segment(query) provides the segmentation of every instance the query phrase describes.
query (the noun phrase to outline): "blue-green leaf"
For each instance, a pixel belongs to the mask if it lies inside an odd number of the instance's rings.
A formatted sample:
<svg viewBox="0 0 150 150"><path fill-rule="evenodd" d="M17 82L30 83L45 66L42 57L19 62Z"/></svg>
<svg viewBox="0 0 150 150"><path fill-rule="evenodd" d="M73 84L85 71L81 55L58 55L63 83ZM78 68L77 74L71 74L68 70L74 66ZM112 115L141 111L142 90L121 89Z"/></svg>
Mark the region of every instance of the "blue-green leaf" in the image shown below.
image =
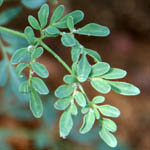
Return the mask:
<svg viewBox="0 0 150 150"><path fill-rule="evenodd" d="M0 6L2 6L2 5L4 1L5 0L0 0Z"/></svg>
<svg viewBox="0 0 150 150"><path fill-rule="evenodd" d="M72 84L76 82L77 82L77 80L74 76L70 75L65 75L63 79L65 83Z"/></svg>
<svg viewBox="0 0 150 150"><path fill-rule="evenodd" d="M24 69L29 66L29 64L21 63L16 67L16 71L19 77L21 77L21 74Z"/></svg>
<svg viewBox="0 0 150 150"><path fill-rule="evenodd" d="M36 18L30 15L29 14L28 21L29 23L34 29L39 30L40 30L41 27L40 27L39 23Z"/></svg>
<svg viewBox="0 0 150 150"><path fill-rule="evenodd" d="M42 47L37 47L39 48L34 49L31 55L32 59L37 59L42 55L44 51Z"/></svg>
<svg viewBox="0 0 150 150"><path fill-rule="evenodd" d="M78 67L77 73L78 75L78 80L81 82L85 82L88 78L91 71L91 65L89 63L85 54L83 54L79 62Z"/></svg>
<svg viewBox="0 0 150 150"><path fill-rule="evenodd" d="M54 25L59 28L67 28L67 19L69 16L73 17L73 19L74 25L81 21L81 19L82 21L84 17L84 13L80 10L76 10L70 13L64 17L59 21L55 24Z"/></svg>
<svg viewBox="0 0 150 150"><path fill-rule="evenodd" d="M61 41L63 45L67 47L71 47L75 45L76 44L76 40L75 40L74 36L68 33L64 33L62 36Z"/></svg>
<svg viewBox="0 0 150 150"><path fill-rule="evenodd" d="M103 115L110 117L115 117L115 118L120 116L120 112L119 109L113 106L109 105L100 105L102 106L98 106L98 108Z"/></svg>
<svg viewBox="0 0 150 150"><path fill-rule="evenodd" d="M104 74L110 70L110 65L107 63L104 62L100 62L92 66L92 70L90 76L94 77L103 75Z"/></svg>
<svg viewBox="0 0 150 150"><path fill-rule="evenodd" d="M67 137L70 132L73 126L73 121L71 115L72 114L68 111L65 111L61 116L59 122L60 137L65 138L66 138L66 135Z"/></svg>
<svg viewBox="0 0 150 150"><path fill-rule="evenodd" d="M74 90L74 87L71 85L62 85L58 87L55 92L55 96L59 98L64 98L70 96Z"/></svg>
<svg viewBox="0 0 150 150"><path fill-rule="evenodd" d="M44 80L39 79L41 78L36 77L32 77L31 80L32 81L32 85L35 90L36 91L40 94L42 95L46 95L50 92L49 91L46 85L43 81Z"/></svg>
<svg viewBox="0 0 150 150"><path fill-rule="evenodd" d="M103 103L105 101L105 97L101 96L97 96L93 98L92 103L97 104Z"/></svg>
<svg viewBox="0 0 150 150"><path fill-rule="evenodd" d="M47 4L43 4L40 9L38 13L38 18L40 22L41 28L43 28L47 25L49 13L49 6Z"/></svg>
<svg viewBox="0 0 150 150"><path fill-rule="evenodd" d="M90 23L81 28L76 31L76 33L83 35L93 36L97 36L104 37L109 35L110 33L110 31L108 27L104 26L94 23Z"/></svg>
<svg viewBox="0 0 150 150"><path fill-rule="evenodd" d="M48 26L45 30L46 34L46 36L50 37L49 36L51 37L53 35L59 35L60 33L59 29L55 28L57 27L52 26Z"/></svg>
<svg viewBox="0 0 150 150"><path fill-rule="evenodd" d="M72 32L74 30L74 26L73 17L71 16L70 15L67 19L67 25L68 29Z"/></svg>
<svg viewBox="0 0 150 150"><path fill-rule="evenodd" d="M8 23L14 18L21 12L21 7L20 6L16 6L18 7L9 8L4 11L1 13L0 14L0 25L4 25Z"/></svg>
<svg viewBox="0 0 150 150"><path fill-rule="evenodd" d="M30 108L34 116L34 117L39 118L42 116L43 112L43 105L40 97L36 91L32 90L30 94L29 100L30 98L29 105L30 103Z"/></svg>
<svg viewBox="0 0 150 150"><path fill-rule="evenodd" d="M49 76L49 72L48 71L44 65L37 62L33 62L32 64L32 68L34 72L38 75L43 78L47 78Z"/></svg>
<svg viewBox="0 0 150 150"><path fill-rule="evenodd" d="M129 96L137 95L141 93L140 92L139 88L138 88L135 86L129 83L124 82L112 81L107 81L111 86L112 90L119 94Z"/></svg>
<svg viewBox="0 0 150 150"><path fill-rule="evenodd" d="M104 128L102 128L99 132L99 134L102 139L105 143L111 147L116 147L117 145L117 140L114 135L112 135L109 131Z"/></svg>
<svg viewBox="0 0 150 150"><path fill-rule="evenodd" d="M19 87L19 92L24 94L25 93L29 93L30 89L28 83L28 81L25 81L21 83Z"/></svg>
<svg viewBox="0 0 150 150"><path fill-rule="evenodd" d="M59 5L55 10L52 15L50 22L51 26L53 24L61 18L64 12L64 6L63 5Z"/></svg>
<svg viewBox="0 0 150 150"><path fill-rule="evenodd" d="M116 68L111 68L107 73L101 76L102 78L107 79L119 79L124 78L127 74L128 73L124 70Z"/></svg>
<svg viewBox="0 0 150 150"><path fill-rule="evenodd" d="M95 89L99 92L105 94L109 93L111 89L111 87L105 80L101 79L92 79L90 83L91 83L92 87Z"/></svg>
<svg viewBox="0 0 150 150"><path fill-rule="evenodd" d="M13 54L13 55L11 59L11 63L14 64L16 64L22 61L28 54L27 48L22 48L18 50Z"/></svg>
<svg viewBox="0 0 150 150"><path fill-rule="evenodd" d="M78 110L76 105L74 104L76 103L71 103L71 105L69 109L71 110L72 115L76 115L75 116L78 114Z"/></svg>
<svg viewBox="0 0 150 150"><path fill-rule="evenodd" d="M76 90L75 96L74 96L78 105L82 107L85 107L86 105L86 101L85 97L81 92L77 91Z"/></svg>

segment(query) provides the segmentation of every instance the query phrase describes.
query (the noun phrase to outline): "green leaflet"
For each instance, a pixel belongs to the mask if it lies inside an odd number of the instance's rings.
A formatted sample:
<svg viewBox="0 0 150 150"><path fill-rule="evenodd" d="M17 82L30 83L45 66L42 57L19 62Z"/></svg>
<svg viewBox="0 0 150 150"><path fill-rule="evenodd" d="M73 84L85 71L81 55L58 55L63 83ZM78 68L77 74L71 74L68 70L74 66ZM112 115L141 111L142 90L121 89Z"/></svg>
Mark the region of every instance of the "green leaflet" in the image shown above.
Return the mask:
<svg viewBox="0 0 150 150"><path fill-rule="evenodd" d="M77 82L77 80L74 76L70 75L65 75L63 79L65 83L72 84L76 82Z"/></svg>
<svg viewBox="0 0 150 150"><path fill-rule="evenodd" d="M76 105L73 103L71 103L71 105L69 109L71 110L72 115L76 115L75 116L78 114L78 110Z"/></svg>
<svg viewBox="0 0 150 150"><path fill-rule="evenodd" d="M32 77L31 80L32 81L32 85L35 90L36 91L40 94L42 95L46 95L50 92L49 91L46 85L43 81L44 80L39 79L41 78L36 77Z"/></svg>
<svg viewBox="0 0 150 150"><path fill-rule="evenodd" d="M75 97L76 101L79 106L84 107L86 106L86 100L84 96L81 92L77 91L76 92L76 93L74 97Z"/></svg>
<svg viewBox="0 0 150 150"><path fill-rule="evenodd" d="M74 36L68 33L64 33L61 38L61 41L63 45L67 47L71 47L75 45L76 44L76 40L75 40Z"/></svg>
<svg viewBox="0 0 150 150"><path fill-rule="evenodd" d="M52 26L48 26L45 30L47 36L49 37L50 36L51 37L53 35L59 35L60 33L60 32L56 27Z"/></svg>
<svg viewBox="0 0 150 150"><path fill-rule="evenodd" d="M92 103L97 104L103 103L105 101L105 97L101 96L97 96L93 98Z"/></svg>
<svg viewBox="0 0 150 150"><path fill-rule="evenodd" d="M110 33L110 31L108 27L104 26L94 23L90 23L81 28L76 31L77 34L85 35L92 36L97 36L104 37L109 35Z"/></svg>
<svg viewBox="0 0 150 150"><path fill-rule="evenodd" d="M72 97L70 96L71 97L67 97L63 99L59 99L59 100L55 102L54 107L58 110L65 110L69 105L71 103Z"/></svg>
<svg viewBox="0 0 150 150"><path fill-rule="evenodd" d="M29 66L29 64L21 63L16 67L16 71L19 77L21 77L21 74L24 69Z"/></svg>
<svg viewBox="0 0 150 150"><path fill-rule="evenodd" d="M34 117L39 118L42 116L43 112L43 105L40 97L36 91L32 90L31 91L29 99L29 102L30 108L34 116Z"/></svg>
<svg viewBox="0 0 150 150"><path fill-rule="evenodd" d="M34 49L31 55L32 59L37 59L42 55L44 51L42 47L37 47L39 48Z"/></svg>
<svg viewBox="0 0 150 150"><path fill-rule="evenodd" d="M55 96L59 98L64 98L70 96L74 90L74 87L71 85L62 85L58 87L55 92Z"/></svg>
<svg viewBox="0 0 150 150"><path fill-rule="evenodd" d="M104 74L110 70L110 65L108 63L102 62L100 62L92 66L92 70L90 76L95 77L100 76Z"/></svg>
<svg viewBox="0 0 150 150"><path fill-rule="evenodd" d="M72 70L75 75L77 75L78 64L77 63L73 63L72 66Z"/></svg>
<svg viewBox="0 0 150 150"><path fill-rule="evenodd" d="M109 93L111 89L111 87L105 80L101 79L92 79L90 83L91 83L92 87L99 92L105 94Z"/></svg>
<svg viewBox="0 0 150 150"><path fill-rule="evenodd" d="M82 115L83 114L85 114L89 111L89 107L83 107L81 110Z"/></svg>
<svg viewBox="0 0 150 150"><path fill-rule="evenodd" d="M29 93L29 91L30 89L27 81L23 82L22 82L19 87L19 92L22 93Z"/></svg>
<svg viewBox="0 0 150 150"><path fill-rule="evenodd" d="M115 117L115 118L120 116L120 112L119 109L113 106L109 105L100 105L102 106L98 106L98 108L103 115L110 117Z"/></svg>
<svg viewBox="0 0 150 150"><path fill-rule="evenodd" d="M84 51L86 51L86 53L90 56L97 62L98 62L102 61L100 55L95 51L90 49L84 48Z"/></svg>
<svg viewBox="0 0 150 150"><path fill-rule="evenodd" d="M30 15L29 14L28 21L29 23L34 29L39 30L40 30L40 26L39 23L36 18Z"/></svg>
<svg viewBox="0 0 150 150"><path fill-rule="evenodd" d="M102 128L99 132L99 134L102 139L105 143L111 147L116 147L117 145L117 140L114 135L112 135L109 131L104 128Z"/></svg>
<svg viewBox="0 0 150 150"><path fill-rule="evenodd" d="M28 44L34 44L35 42L35 37L33 29L29 26L28 25L25 29L24 33L25 33L27 41L30 43Z"/></svg>
<svg viewBox="0 0 150 150"><path fill-rule="evenodd" d="M74 26L73 17L71 16L70 15L67 19L67 25L68 29L72 32L74 30Z"/></svg>
<svg viewBox="0 0 150 150"><path fill-rule="evenodd" d="M37 62L33 62L32 64L32 68L34 72L38 75L43 78L47 78L49 76L49 72L48 71L44 65Z"/></svg>
<svg viewBox="0 0 150 150"><path fill-rule="evenodd" d="M108 131L115 132L117 131L117 126L115 122L110 119L106 118L103 118L102 123L104 128L108 130Z"/></svg>
<svg viewBox="0 0 150 150"><path fill-rule="evenodd" d="M20 6L16 6L18 7L9 8L4 11L1 13L0 14L0 25L4 25L8 23L14 18L21 12L21 7Z"/></svg>
<svg viewBox="0 0 150 150"><path fill-rule="evenodd" d="M7 82L8 78L8 62L6 60L2 60L1 62L0 60L0 86L4 86Z"/></svg>
<svg viewBox="0 0 150 150"><path fill-rule="evenodd" d="M0 0L0 6L2 6L2 5L4 1L5 0Z"/></svg>
<svg viewBox="0 0 150 150"><path fill-rule="evenodd" d="M94 124L95 120L95 116L94 111L89 111L89 113L85 115L84 114L83 123L80 129L80 133L83 134L84 134L90 131Z"/></svg>
<svg viewBox="0 0 150 150"><path fill-rule="evenodd" d="M38 13L38 18L40 22L41 28L43 28L47 25L49 13L49 6L47 4L43 4Z"/></svg>
<svg viewBox="0 0 150 150"><path fill-rule="evenodd" d="M52 25L61 18L64 12L64 6L63 5L59 5L55 10L52 15L50 22L51 26Z"/></svg>
<svg viewBox="0 0 150 150"><path fill-rule="evenodd" d="M99 119L100 118L100 114L98 110L94 107L94 111L96 119Z"/></svg>
<svg viewBox="0 0 150 150"><path fill-rule="evenodd" d="M112 90L119 94L129 96L137 95L141 93L140 92L139 88L138 88L135 86L129 83L124 82L112 81L107 81L111 86Z"/></svg>
<svg viewBox="0 0 150 150"><path fill-rule="evenodd" d="M76 10L72 12L65 16L59 21L55 24L54 25L59 28L67 28L67 19L70 15L73 19L74 25L81 21L81 19L82 21L84 17L84 13L80 10Z"/></svg>
<svg viewBox="0 0 150 150"><path fill-rule="evenodd" d="M66 138L66 135L67 137L70 132L73 126L73 122L71 114L69 111L65 111L61 116L59 121L59 125L60 137L65 138Z"/></svg>
<svg viewBox="0 0 150 150"><path fill-rule="evenodd" d="M111 68L107 73L101 76L102 78L107 79L119 79L124 78L127 74L128 73L124 70L116 68Z"/></svg>
<svg viewBox="0 0 150 150"><path fill-rule="evenodd" d="M80 47L80 45L76 45L74 46L73 46L71 51L72 59L73 63L77 63L79 59L80 55L82 51Z"/></svg>
<svg viewBox="0 0 150 150"><path fill-rule="evenodd" d="M91 71L91 65L89 63L85 54L83 54L79 62L78 67L77 73L78 77L78 80L81 82L85 82L88 78Z"/></svg>
<svg viewBox="0 0 150 150"><path fill-rule="evenodd" d="M11 63L14 64L16 64L22 61L28 54L27 48L22 48L18 50L13 54L13 55L11 59Z"/></svg>

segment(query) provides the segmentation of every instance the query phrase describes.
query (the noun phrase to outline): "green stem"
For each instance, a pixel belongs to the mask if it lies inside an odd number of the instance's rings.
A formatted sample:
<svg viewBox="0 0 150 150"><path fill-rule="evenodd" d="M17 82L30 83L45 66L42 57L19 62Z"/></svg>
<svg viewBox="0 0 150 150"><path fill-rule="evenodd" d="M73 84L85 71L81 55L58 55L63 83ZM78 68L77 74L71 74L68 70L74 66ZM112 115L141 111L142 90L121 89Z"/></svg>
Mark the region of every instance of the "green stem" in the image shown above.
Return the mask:
<svg viewBox="0 0 150 150"><path fill-rule="evenodd" d="M9 29L5 27L0 26L0 31L2 31L10 33L21 37L26 39L26 38L25 34L11 29Z"/></svg>
<svg viewBox="0 0 150 150"><path fill-rule="evenodd" d="M62 58L57 55L52 49L48 47L45 43L41 41L41 45L49 52L63 65L66 69L66 71L67 69L69 73L73 75L73 73L71 69L66 63L66 62L62 60Z"/></svg>

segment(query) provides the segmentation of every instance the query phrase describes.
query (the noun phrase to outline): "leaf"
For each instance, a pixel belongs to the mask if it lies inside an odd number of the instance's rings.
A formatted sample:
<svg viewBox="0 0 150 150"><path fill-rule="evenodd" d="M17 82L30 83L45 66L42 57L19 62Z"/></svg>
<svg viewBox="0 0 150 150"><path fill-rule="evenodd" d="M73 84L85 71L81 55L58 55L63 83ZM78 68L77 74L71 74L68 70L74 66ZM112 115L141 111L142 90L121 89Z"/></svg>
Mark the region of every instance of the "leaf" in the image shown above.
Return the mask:
<svg viewBox="0 0 150 150"><path fill-rule="evenodd" d="M97 96L93 98L92 103L97 104L103 103L105 101L105 97L101 96Z"/></svg>
<svg viewBox="0 0 150 150"><path fill-rule="evenodd" d="M61 18L64 12L64 6L63 5L59 5L55 10L52 15L50 22L51 26L53 24Z"/></svg>
<svg viewBox="0 0 150 150"><path fill-rule="evenodd" d="M90 131L94 124L95 120L95 116L94 111L89 111L89 113L85 115L84 114L83 123L80 129L80 133L83 134L84 134Z"/></svg>
<svg viewBox="0 0 150 150"><path fill-rule="evenodd" d="M102 123L104 128L108 130L108 131L115 132L117 131L117 126L115 122L110 119L106 118L103 118Z"/></svg>
<svg viewBox="0 0 150 150"><path fill-rule="evenodd" d="M40 97L36 91L32 90L30 94L30 98L28 99L30 99L29 104L30 104L30 108L34 116L34 117L39 118L42 116L43 112L43 105Z"/></svg>
<svg viewBox="0 0 150 150"><path fill-rule="evenodd" d="M14 64L16 64L22 61L28 54L27 48L22 48L18 50L13 54L13 55L11 59L11 63Z"/></svg>
<svg viewBox="0 0 150 150"><path fill-rule="evenodd" d="M119 79L124 78L127 74L128 73L124 70L116 68L111 68L107 73L101 76L102 78L107 79Z"/></svg>
<svg viewBox="0 0 150 150"><path fill-rule="evenodd" d="M19 77L20 76L21 78L21 74L24 69L29 66L29 64L21 63L16 67L16 71Z"/></svg>
<svg viewBox="0 0 150 150"><path fill-rule="evenodd" d="M29 14L28 21L29 23L34 29L39 30L40 30L40 26L39 23L36 18L30 15Z"/></svg>
<svg viewBox="0 0 150 150"><path fill-rule="evenodd" d="M120 116L120 112L118 108L115 107L110 105L100 105L102 106L98 106L98 108L103 115L110 117L114 117L115 118Z"/></svg>
<svg viewBox="0 0 150 150"><path fill-rule="evenodd" d="M0 86L5 86L6 82L7 84L8 78L8 62L6 60L2 60L1 62L0 60Z"/></svg>
<svg viewBox="0 0 150 150"><path fill-rule="evenodd" d="M2 6L2 5L4 1L5 0L0 0L0 6Z"/></svg>
<svg viewBox="0 0 150 150"><path fill-rule="evenodd" d="M76 93L74 97L75 97L76 101L79 106L84 107L86 106L86 100L84 96L81 92L77 91L76 92Z"/></svg>
<svg viewBox="0 0 150 150"><path fill-rule="evenodd" d="M47 36L55 35L59 35L60 33L60 32L56 27L52 26L48 26L45 30Z"/></svg>
<svg viewBox="0 0 150 150"><path fill-rule="evenodd" d="M95 61L99 62L102 61L100 55L95 51L90 49L84 48L84 49L87 53L88 55L92 57Z"/></svg>
<svg viewBox="0 0 150 150"><path fill-rule="evenodd" d="M62 85L58 87L55 92L55 96L59 98L64 98L70 96L74 90L74 87L71 85Z"/></svg>
<svg viewBox="0 0 150 150"><path fill-rule="evenodd" d="M33 60L34 59L37 59L42 55L44 51L42 47L37 47L39 48L34 49L34 51L33 51L31 56Z"/></svg>
<svg viewBox="0 0 150 150"><path fill-rule="evenodd" d="M59 122L60 137L65 138L66 138L66 135L67 137L70 132L73 126L73 121L71 115L69 111L65 111L61 116Z"/></svg>
<svg viewBox="0 0 150 150"><path fill-rule="evenodd" d="M76 40L75 40L74 36L68 33L64 33L61 38L61 41L63 45L67 47L71 47L75 45L76 44Z"/></svg>
<svg viewBox="0 0 150 150"><path fill-rule="evenodd" d="M74 25L81 21L81 19L82 21L84 17L84 13L80 10L76 10L72 12L65 16L59 21L55 24L54 25L59 28L67 28L67 19L70 15L73 19Z"/></svg>
<svg viewBox="0 0 150 150"><path fill-rule="evenodd" d="M76 31L77 34L85 35L92 36L97 36L104 37L109 35L110 33L110 31L108 27L104 26L94 23L90 23L81 28Z"/></svg>
<svg viewBox="0 0 150 150"><path fill-rule="evenodd" d="M90 83L91 83L92 87L99 92L105 94L109 93L111 89L111 87L105 80L101 79L92 79Z"/></svg>
<svg viewBox="0 0 150 150"><path fill-rule="evenodd" d="M77 82L77 80L74 76L70 75L65 75L63 80L64 80L65 83L72 84L76 82Z"/></svg>
<svg viewBox="0 0 150 150"><path fill-rule="evenodd" d="M34 9L39 8L42 4L46 2L48 0L21 0L21 3L25 6L30 9Z"/></svg>
<svg viewBox="0 0 150 150"><path fill-rule="evenodd" d="M110 65L108 63L102 62L100 62L92 66L92 70L90 76L95 77L100 76L104 74L110 70Z"/></svg>
<svg viewBox="0 0 150 150"><path fill-rule="evenodd" d="M119 94L128 96L132 96L140 94L140 92L139 88L138 88L135 86L129 83L124 82L112 81L107 81L111 86L112 90Z"/></svg>
<svg viewBox="0 0 150 150"><path fill-rule="evenodd" d="M72 116L73 115L77 115L78 114L78 110L76 105L73 103L72 103L69 109L71 109Z"/></svg>
<svg viewBox="0 0 150 150"><path fill-rule="evenodd" d="M0 25L4 25L8 23L18 15L21 11L21 7L19 6L15 7L9 8L4 11L1 13L0 14Z"/></svg>
<svg viewBox="0 0 150 150"><path fill-rule="evenodd" d="M79 62L78 67L77 73L78 75L78 80L81 82L85 82L88 78L91 71L91 65L89 63L85 54L83 54Z"/></svg>
<svg viewBox="0 0 150 150"><path fill-rule="evenodd" d="M80 46L78 45L76 45L72 47L72 51L71 52L73 63L77 63L79 59L81 52L82 52Z"/></svg>
<svg viewBox="0 0 150 150"><path fill-rule="evenodd" d="M19 87L19 92L22 93L29 93L29 86L27 81L23 82L22 82Z"/></svg>
<svg viewBox="0 0 150 150"><path fill-rule="evenodd" d="M103 128L103 129L100 130L99 133L100 136L105 143L111 147L116 147L117 145L117 140L114 135L113 136L110 132Z"/></svg>
<svg viewBox="0 0 150 150"><path fill-rule="evenodd" d="M24 33L25 33L26 38L29 43L30 44L34 44L35 42L35 37L33 29L29 26L28 25L25 29Z"/></svg>
<svg viewBox="0 0 150 150"><path fill-rule="evenodd" d="M99 119L100 118L100 114L98 110L94 107L94 111L96 119Z"/></svg>
<svg viewBox="0 0 150 150"><path fill-rule="evenodd" d="M89 107L83 107L81 110L82 115L83 114L85 114L89 111Z"/></svg>
<svg viewBox="0 0 150 150"><path fill-rule="evenodd" d="M65 97L67 98L60 99L57 101L56 102L54 105L54 107L58 110L65 110L69 105L71 103L72 97Z"/></svg>
<svg viewBox="0 0 150 150"><path fill-rule="evenodd" d="M38 13L38 18L40 22L41 28L43 28L47 25L49 13L49 6L47 4L43 4L40 9Z"/></svg>
<svg viewBox="0 0 150 150"><path fill-rule="evenodd" d="M34 72L38 75L43 78L47 78L49 76L49 72L48 71L44 65L37 62L33 62L32 64L32 68Z"/></svg>
<svg viewBox="0 0 150 150"><path fill-rule="evenodd" d="M40 94L42 95L46 95L50 92L49 91L46 85L43 81L44 80L39 79L41 78L36 77L32 77L31 79L32 85L35 90L36 91Z"/></svg>
<svg viewBox="0 0 150 150"><path fill-rule="evenodd" d="M128 96L132 96L140 94L140 89L133 85L129 83L124 82L112 81L107 82L111 85L112 90L119 94Z"/></svg>
<svg viewBox="0 0 150 150"><path fill-rule="evenodd" d="M72 32L74 30L74 26L73 17L71 16L70 15L67 19L67 25L68 29Z"/></svg>

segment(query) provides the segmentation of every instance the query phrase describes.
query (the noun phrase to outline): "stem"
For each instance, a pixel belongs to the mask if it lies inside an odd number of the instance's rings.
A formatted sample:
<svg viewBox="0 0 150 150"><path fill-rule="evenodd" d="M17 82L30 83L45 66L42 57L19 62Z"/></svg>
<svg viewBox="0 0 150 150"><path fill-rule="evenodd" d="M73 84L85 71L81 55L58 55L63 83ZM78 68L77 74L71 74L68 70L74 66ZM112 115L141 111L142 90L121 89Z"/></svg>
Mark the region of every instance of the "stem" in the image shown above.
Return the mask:
<svg viewBox="0 0 150 150"><path fill-rule="evenodd" d="M62 60L62 58L57 55L52 49L48 47L45 43L41 41L41 45L49 52L63 65L66 69L66 71L67 69L69 73L73 75L73 73L71 69L66 63L66 62Z"/></svg>
<svg viewBox="0 0 150 150"><path fill-rule="evenodd" d="M9 29L5 27L0 26L0 31L2 31L10 33L21 37L26 39L26 38L25 34L11 29Z"/></svg>

